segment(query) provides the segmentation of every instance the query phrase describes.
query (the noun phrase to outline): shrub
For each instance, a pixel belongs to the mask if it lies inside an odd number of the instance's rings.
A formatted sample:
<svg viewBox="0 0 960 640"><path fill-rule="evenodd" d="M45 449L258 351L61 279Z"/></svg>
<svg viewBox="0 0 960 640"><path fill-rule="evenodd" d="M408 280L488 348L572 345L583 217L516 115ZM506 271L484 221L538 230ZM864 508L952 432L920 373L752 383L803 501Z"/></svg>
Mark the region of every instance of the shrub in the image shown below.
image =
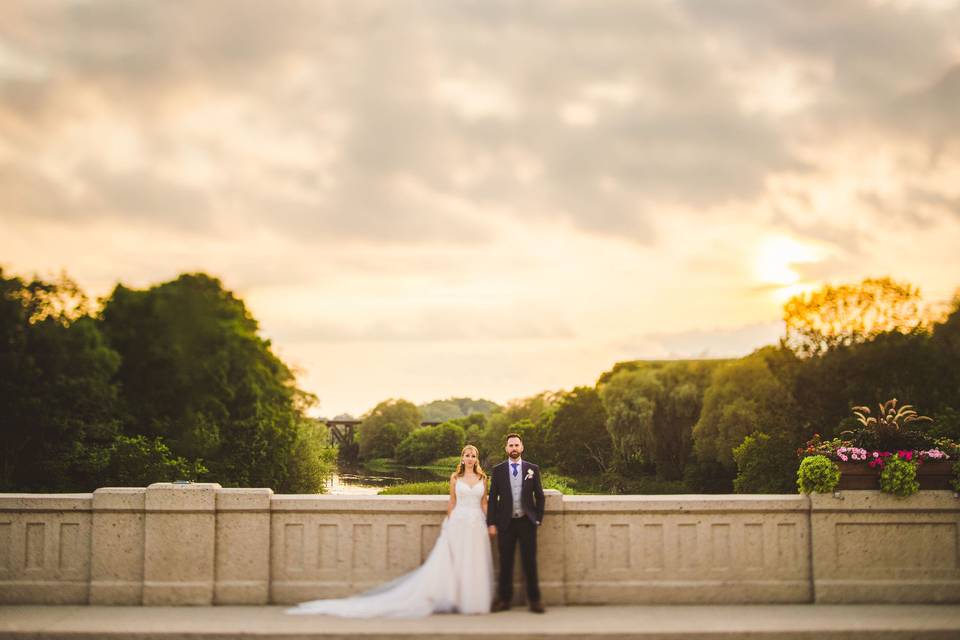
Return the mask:
<svg viewBox="0 0 960 640"><path fill-rule="evenodd" d="M801 493L831 493L839 484L840 472L836 464L823 455L808 456L801 461L797 476L797 487Z"/></svg>
<svg viewBox="0 0 960 640"><path fill-rule="evenodd" d="M882 491L901 497L905 497L915 494L919 489L916 464L897 455L888 461L881 472L880 481Z"/></svg>
<svg viewBox="0 0 960 640"><path fill-rule="evenodd" d="M575 494L577 492L570 486L575 484L575 479L546 471L541 474L542 487L545 489L553 489L561 492L562 494L569 495Z"/></svg>
<svg viewBox="0 0 960 640"><path fill-rule="evenodd" d="M457 456L464 446L465 434L462 427L450 422L439 425L419 428L414 431L402 440L396 448L396 459L404 464L417 465L425 464L435 459L446 456Z"/></svg>
<svg viewBox="0 0 960 640"><path fill-rule="evenodd" d="M755 432L751 435L746 437L740 445L733 449L733 456L737 466L738 473L734 481L734 492L739 493L758 493L767 494L788 493L793 491L798 465L791 443L781 437L771 437L764 433Z"/></svg>
<svg viewBox="0 0 960 640"><path fill-rule="evenodd" d="M179 456L175 456L161 438L150 438L140 435L129 437L118 434L108 448L102 450L96 462L100 478L105 486L143 487L155 482L168 482L176 480L198 480L208 471L200 461L191 461Z"/></svg>

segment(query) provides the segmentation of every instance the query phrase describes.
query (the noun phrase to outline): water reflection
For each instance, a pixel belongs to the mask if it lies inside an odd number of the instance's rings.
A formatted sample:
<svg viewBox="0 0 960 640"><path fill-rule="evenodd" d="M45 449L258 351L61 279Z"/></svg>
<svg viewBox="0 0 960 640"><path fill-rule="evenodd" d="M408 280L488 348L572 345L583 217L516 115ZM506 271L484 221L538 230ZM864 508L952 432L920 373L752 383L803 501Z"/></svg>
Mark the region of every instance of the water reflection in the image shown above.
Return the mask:
<svg viewBox="0 0 960 640"><path fill-rule="evenodd" d="M431 481L447 477L434 471L400 466L379 467L375 470L362 466L339 464L337 470L326 482L326 493L333 495L376 495L382 488L403 483Z"/></svg>

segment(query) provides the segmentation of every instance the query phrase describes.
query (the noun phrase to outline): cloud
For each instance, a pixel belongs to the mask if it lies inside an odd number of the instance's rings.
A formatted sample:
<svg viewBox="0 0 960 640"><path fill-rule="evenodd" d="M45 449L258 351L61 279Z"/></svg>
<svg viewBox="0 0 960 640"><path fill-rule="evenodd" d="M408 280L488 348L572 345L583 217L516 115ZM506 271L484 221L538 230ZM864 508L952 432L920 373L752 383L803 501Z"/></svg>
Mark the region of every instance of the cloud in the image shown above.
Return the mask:
<svg viewBox="0 0 960 640"><path fill-rule="evenodd" d="M519 9L511 4L426 3L413 10L390 3L346 5L287 2L265 12L259 3L231 4L231 20L223 20L221 4L131 6L125 3L89 2L69 5L18 6L3 33L18 58L44 72L3 83L2 132L21 132L7 154L36 173L55 177L53 188L96 193L103 207L83 207L86 214L125 220L138 214L130 200L130 189L143 189L156 225L180 225L184 206L192 218L223 216L270 226L298 237L364 238L382 242L489 242L489 216L562 220L592 232L653 242L655 216L668 205L707 209L716 203L758 197L770 172L804 168L786 145L775 121L742 112L732 86L718 73L722 62L698 44L704 35L673 7L658 5L542 3ZM112 172L114 132L131 135L133 169ZM177 168L186 156L208 168L200 190ZM37 215L33 201L20 197L10 215ZM92 135L81 134L90 120L99 123ZM162 176L147 180L144 170Z"/></svg>
<svg viewBox="0 0 960 640"><path fill-rule="evenodd" d="M669 332L654 332L635 337L618 345L620 352L627 355L627 359L665 359L741 357L764 345L775 344L783 334L782 322L743 325L738 327Z"/></svg>

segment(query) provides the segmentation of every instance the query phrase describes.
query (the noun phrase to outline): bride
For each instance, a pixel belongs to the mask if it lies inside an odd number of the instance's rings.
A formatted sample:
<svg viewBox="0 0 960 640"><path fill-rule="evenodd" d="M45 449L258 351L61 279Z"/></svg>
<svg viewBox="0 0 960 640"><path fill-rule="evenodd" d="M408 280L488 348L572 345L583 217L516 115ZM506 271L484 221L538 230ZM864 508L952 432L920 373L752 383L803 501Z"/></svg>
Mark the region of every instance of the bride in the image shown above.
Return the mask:
<svg viewBox="0 0 960 640"><path fill-rule="evenodd" d="M468 444L463 448L457 469L450 477L449 498L446 517L435 545L424 564L413 571L365 593L345 598L304 602L286 612L292 614L322 614L355 618L384 617L423 617L432 613L457 612L464 614L489 613L493 594L493 564L486 520L487 500L486 474L480 467L477 448Z"/></svg>

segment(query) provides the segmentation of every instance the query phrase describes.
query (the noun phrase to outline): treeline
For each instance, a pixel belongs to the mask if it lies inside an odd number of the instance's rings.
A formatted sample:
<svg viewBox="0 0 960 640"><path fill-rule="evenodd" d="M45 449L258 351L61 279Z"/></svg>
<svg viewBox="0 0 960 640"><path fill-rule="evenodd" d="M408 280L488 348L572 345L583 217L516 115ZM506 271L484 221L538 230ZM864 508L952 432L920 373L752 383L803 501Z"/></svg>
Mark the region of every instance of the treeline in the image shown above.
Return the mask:
<svg viewBox="0 0 960 640"><path fill-rule="evenodd" d="M784 307L785 332L780 344L764 347L741 359L638 362L619 363L590 386L517 400L488 414L477 413L433 427L420 427L417 406L402 400L386 400L369 413L357 432L360 458L394 458L406 464L420 464L439 457L457 454L464 443L476 444L487 464L503 458L503 436L510 431L522 433L529 458L577 480L581 489L622 493L793 493L799 460L795 451L816 433L829 438L854 425L851 408L897 398L934 419L926 429L936 436L960 437L960 296L939 316L921 308L918 289L887 279L869 279L855 285L831 286L791 299Z"/></svg>
<svg viewBox="0 0 960 640"><path fill-rule="evenodd" d="M0 439L0 491L88 491L100 486L139 486L158 481L187 480L217 482L225 486L270 487L279 492L319 492L336 459L324 425L306 417L304 411L315 399L296 387L294 375L258 334L258 325L245 306L214 277L194 273L141 291L118 285L93 313L85 294L65 276L54 282L9 277L0 270Z"/></svg>

